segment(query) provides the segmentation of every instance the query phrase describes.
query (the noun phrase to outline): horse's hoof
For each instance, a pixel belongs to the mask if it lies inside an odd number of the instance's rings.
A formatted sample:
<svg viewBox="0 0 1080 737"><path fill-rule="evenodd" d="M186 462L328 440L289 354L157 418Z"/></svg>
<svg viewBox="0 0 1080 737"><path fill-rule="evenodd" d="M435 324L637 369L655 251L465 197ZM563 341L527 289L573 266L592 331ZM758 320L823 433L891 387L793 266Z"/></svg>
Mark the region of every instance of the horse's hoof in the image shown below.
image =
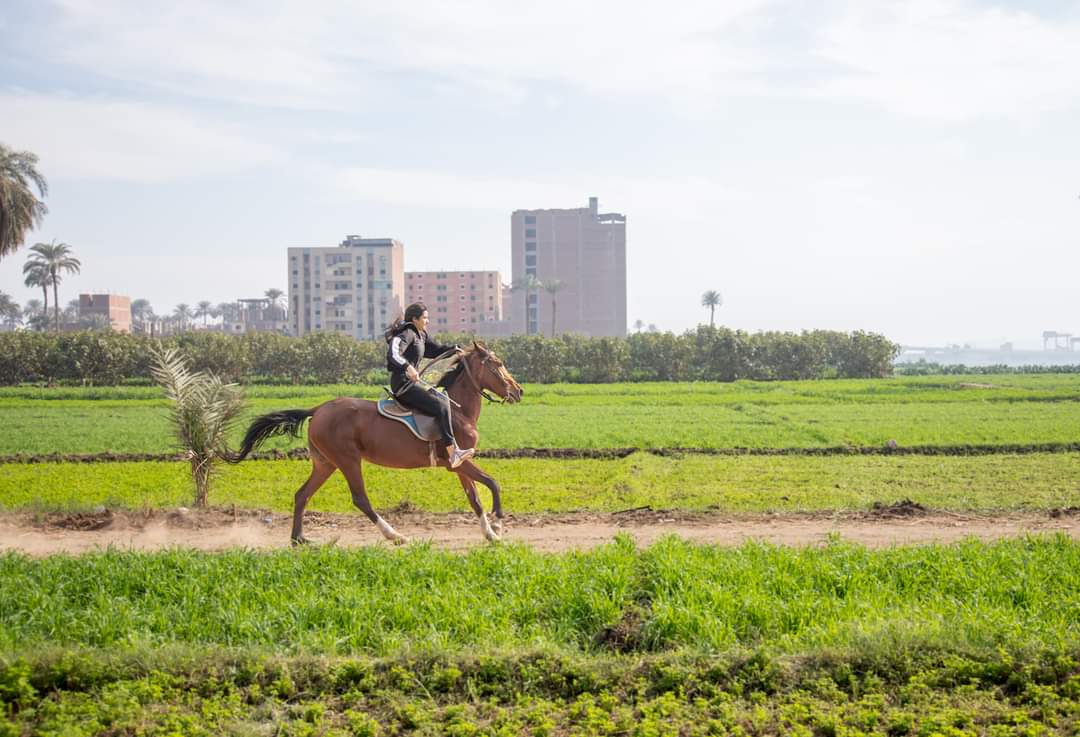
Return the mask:
<svg viewBox="0 0 1080 737"><path fill-rule="evenodd" d="M315 544L315 541L309 538L302 536L298 537L291 537L291 545L294 547L300 546L311 545Z"/></svg>
<svg viewBox="0 0 1080 737"><path fill-rule="evenodd" d="M397 546L404 545L408 544L410 541L408 537L399 535L391 540L392 544Z"/></svg>

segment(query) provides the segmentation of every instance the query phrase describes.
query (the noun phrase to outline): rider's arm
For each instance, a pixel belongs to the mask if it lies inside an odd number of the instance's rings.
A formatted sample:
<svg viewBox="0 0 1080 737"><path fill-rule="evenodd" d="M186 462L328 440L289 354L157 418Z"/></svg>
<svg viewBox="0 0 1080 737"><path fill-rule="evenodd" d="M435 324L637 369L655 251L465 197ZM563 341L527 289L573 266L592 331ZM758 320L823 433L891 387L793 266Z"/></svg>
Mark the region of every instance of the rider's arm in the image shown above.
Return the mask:
<svg viewBox="0 0 1080 737"><path fill-rule="evenodd" d="M457 347L439 344L429 337L425 342L425 358L435 358L455 349Z"/></svg>

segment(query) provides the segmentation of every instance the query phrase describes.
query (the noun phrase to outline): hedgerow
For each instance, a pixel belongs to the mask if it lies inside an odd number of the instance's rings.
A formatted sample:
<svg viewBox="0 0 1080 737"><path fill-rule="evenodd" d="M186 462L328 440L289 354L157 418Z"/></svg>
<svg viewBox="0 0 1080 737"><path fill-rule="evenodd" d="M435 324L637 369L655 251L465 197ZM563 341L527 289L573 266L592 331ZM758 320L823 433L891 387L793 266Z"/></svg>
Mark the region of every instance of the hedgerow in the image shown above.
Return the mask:
<svg viewBox="0 0 1080 737"><path fill-rule="evenodd" d="M878 334L863 332L808 331L799 334L776 332L752 333L704 326L681 335L670 333L637 333L624 338L587 338L576 334L552 338L536 335L493 339L486 342L509 364L519 380L540 383L608 383L622 381L715 381L882 377L890 375L900 347ZM309 383L369 383L385 381L385 344L381 341L359 341L338 333L316 333L297 338L267 333L251 333L240 336L209 332L190 332L164 338L166 347L178 347L189 360L193 370L209 370L229 381ZM34 382L114 385L133 380L150 381L150 348L157 339L144 336L95 331L56 334L24 332L0 333L0 386ZM446 343L468 344L472 335L439 336Z"/></svg>

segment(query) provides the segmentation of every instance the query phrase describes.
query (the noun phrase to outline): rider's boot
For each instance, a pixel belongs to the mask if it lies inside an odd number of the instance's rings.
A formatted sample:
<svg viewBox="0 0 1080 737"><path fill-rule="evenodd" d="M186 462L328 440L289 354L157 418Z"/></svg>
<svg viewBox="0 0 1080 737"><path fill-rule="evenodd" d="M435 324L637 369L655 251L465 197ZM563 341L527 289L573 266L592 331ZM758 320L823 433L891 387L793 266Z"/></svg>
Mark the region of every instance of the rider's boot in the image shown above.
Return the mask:
<svg viewBox="0 0 1080 737"><path fill-rule="evenodd" d="M451 443L448 447L449 464L451 469L456 468L474 455L476 449L461 449Z"/></svg>

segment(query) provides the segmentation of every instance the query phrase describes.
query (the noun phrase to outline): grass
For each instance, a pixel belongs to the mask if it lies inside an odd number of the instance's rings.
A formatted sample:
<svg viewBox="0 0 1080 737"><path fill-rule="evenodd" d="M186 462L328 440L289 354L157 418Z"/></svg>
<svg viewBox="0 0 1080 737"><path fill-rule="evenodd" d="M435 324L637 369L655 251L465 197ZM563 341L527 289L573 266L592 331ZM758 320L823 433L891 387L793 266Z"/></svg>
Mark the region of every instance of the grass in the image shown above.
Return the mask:
<svg viewBox="0 0 1080 737"><path fill-rule="evenodd" d="M215 554L184 550L150 553L113 550L76 557L32 558L17 554L0 555L0 652L27 651L39 646L97 647L181 645L272 648L280 653L390 656L413 652L494 653L537 648L561 652L601 652L609 649L711 653L766 647L776 653L918 642L948 648L1058 649L1077 644L1075 624L1080 618L1080 543L1059 536L878 550L839 543L795 549L750 543L734 549L692 544L672 537L640 550L626 537L586 553L541 554L519 545L479 548L460 555L420 545L401 549L321 549L267 553L239 550Z"/></svg>
<svg viewBox="0 0 1080 737"><path fill-rule="evenodd" d="M379 659L282 658L239 653L177 651L161 654L71 651L36 653L28 660L0 661L0 688L8 697L10 720L0 713L0 728L5 734L316 735L330 736L391 734L450 735L766 735L1024 735L1075 735L1080 709L1075 656L1051 651L1017 658L1013 653L948 653L874 660L882 648L870 652L788 659L759 652L708 659L678 656L577 658L536 652L503 658L438 656Z"/></svg>
<svg viewBox="0 0 1080 737"><path fill-rule="evenodd" d="M1080 416L1080 375L905 378L873 381L739 382L732 384L645 384L529 386L522 405L486 407L480 421L483 448L553 447L598 448L625 447L820 447L844 445L880 446L893 439L901 445L1031 444L1076 442ZM0 437L0 455L66 453L167 453L175 447L166 421L166 402L150 387L68 389L8 388L0 391L0 407L7 430ZM339 394L379 397L378 387L248 387L252 407L243 420L277 409L314 406ZM235 445L244 430L240 426L232 437ZM266 447L289 447L279 439Z"/></svg>
<svg viewBox="0 0 1080 737"><path fill-rule="evenodd" d="M831 457L687 456L676 458L637 453L622 459L543 460L539 459L482 460L480 464L502 483L505 509L516 513L582 510L614 511L645 505L661 508L699 509L714 508L734 512L856 510L869 508L873 503L910 499L932 508L959 510L1045 509L1080 506L1080 454L1044 454L969 456L841 456ZM165 507L190 504L193 493L188 467L180 462L126 462L114 463L0 464L0 508L81 510L100 505L120 508ZM249 462L224 467L209 493L211 504L289 511L294 493L311 469L308 461L281 460ZM456 477L439 468L402 471L364 465L367 490L377 508L392 508L405 501L429 511L467 511L468 507ZM343 477L338 472L315 496L309 509L332 512L355 512Z"/></svg>

